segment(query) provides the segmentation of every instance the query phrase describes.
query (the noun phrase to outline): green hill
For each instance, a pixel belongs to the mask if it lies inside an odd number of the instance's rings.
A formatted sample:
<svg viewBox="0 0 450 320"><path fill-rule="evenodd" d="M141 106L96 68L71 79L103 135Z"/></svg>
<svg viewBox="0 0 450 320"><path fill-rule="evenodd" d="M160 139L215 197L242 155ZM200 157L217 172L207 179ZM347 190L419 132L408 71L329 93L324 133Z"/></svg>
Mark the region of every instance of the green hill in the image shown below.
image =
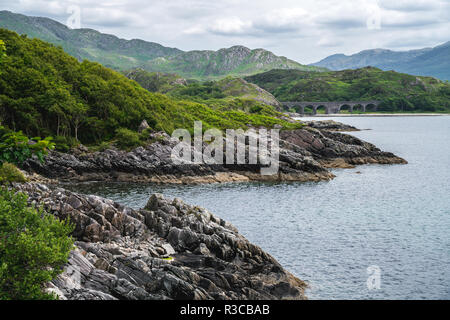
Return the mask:
<svg viewBox="0 0 450 320"><path fill-rule="evenodd" d="M280 101L341 101L382 100L379 111L410 112L450 112L450 84L432 77L423 77L389 71L384 71L372 67L360 68L362 69L351 70L320 72L306 72L294 70L274 70L245 78L248 81L254 83L273 94Z"/></svg>
<svg viewBox="0 0 450 320"><path fill-rule="evenodd" d="M63 24L48 18L38 17L31 17L6 11L0 11L0 27L14 31L20 34L25 34L31 38L37 38L42 40L62 47L68 53L80 60L86 59L98 62L105 66L120 70L131 69L157 57L174 55L183 52L178 49L165 47L157 43L135 39L131 40L124 40L112 35L104 34L92 29L71 29Z"/></svg>
<svg viewBox="0 0 450 320"><path fill-rule="evenodd" d="M237 46L216 51L193 51L185 52L178 49L165 47L157 43L135 39L131 40L124 40L112 35L104 34L92 29L70 29L64 25L49 18L31 17L6 11L0 11L0 27L15 31L20 34L25 34L32 38L37 38L61 46L67 52L81 61L85 59L98 62L107 67L122 71L139 67L152 72L176 73L186 78L205 79L214 79L229 75L242 76L270 70L274 68L285 69L314 70L324 70L326 69L313 66L305 66L284 57L279 57L270 52L263 49L251 50L245 47Z"/></svg>
<svg viewBox="0 0 450 320"><path fill-rule="evenodd" d="M184 77L199 79L217 79L228 75L235 76L242 76L254 74L274 69L294 69L308 71L321 71L326 69L322 68L302 65L285 57L281 57L277 56L271 52L263 49L256 49L252 50L243 46L232 46L234 47L221 49L217 51L193 51L181 53L173 56L157 58L143 65L143 68L152 71L159 71L179 74Z"/></svg>
<svg viewBox="0 0 450 320"><path fill-rule="evenodd" d="M144 88L152 92L156 92L165 93L175 98L189 100L199 102L213 106L220 104L227 105L238 105L238 99L240 102L247 101L245 104L265 104L279 109L281 105L270 93L254 84L248 82L241 78L234 78L230 76L216 81L207 81L187 80L175 74L168 74L157 72L149 72L139 68L125 73L127 77L137 82Z"/></svg>
<svg viewBox="0 0 450 320"><path fill-rule="evenodd" d="M136 82L115 71L93 62L85 61L81 63L61 49L37 39L30 39L5 29L0 29L0 39L6 44L6 57L2 57L0 73L0 123L14 130L22 130L29 136L39 136L56 135L70 140L77 136L82 143L97 143L112 139L119 128L137 129L141 121L145 119L153 130L163 130L170 133L177 128L192 128L194 120L202 120L204 128L246 128L248 124L268 127L279 124L287 128L299 126L255 111L251 114L238 110L216 110L203 104L184 100L177 100L159 93L151 93L143 88Z"/></svg>
<svg viewBox="0 0 450 320"><path fill-rule="evenodd" d="M131 79L137 82L144 88L151 92L167 93L174 90L179 87L184 88L187 84L187 80L176 74L172 74L157 72L150 72L145 70L141 68L137 68L132 70L124 72L127 78Z"/></svg>

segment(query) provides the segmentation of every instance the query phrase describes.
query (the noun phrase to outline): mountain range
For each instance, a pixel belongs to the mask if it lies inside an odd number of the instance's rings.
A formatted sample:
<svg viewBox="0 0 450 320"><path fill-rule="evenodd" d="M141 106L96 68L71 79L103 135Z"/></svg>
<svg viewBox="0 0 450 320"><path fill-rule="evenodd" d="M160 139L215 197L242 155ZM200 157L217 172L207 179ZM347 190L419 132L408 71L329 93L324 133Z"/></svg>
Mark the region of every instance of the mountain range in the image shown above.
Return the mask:
<svg viewBox="0 0 450 320"><path fill-rule="evenodd" d="M7 11L0 11L0 28L5 28L32 38L38 38L56 45L62 46L65 51L80 60L86 59L98 62L108 67L122 71L139 67L151 72L165 72L176 73L186 78L203 79L213 79L229 75L240 76L249 75L274 69L294 69L308 71L320 71L324 69L313 66L306 66L285 57L278 56L269 51L262 49L256 49L252 50L243 46L235 46L214 51L205 50L185 51L175 48L166 47L154 42L149 42L137 39L129 40L121 39L113 35L104 34L92 29L72 29L52 19L40 17L32 17Z"/></svg>
<svg viewBox="0 0 450 320"><path fill-rule="evenodd" d="M450 41L432 48L425 48L416 50L404 51L395 51L384 49L365 50L352 55L336 54L327 57L319 62L311 64L313 66L318 66L333 70L355 69L369 66L373 66L385 70L394 70L398 72L406 73L415 75L432 76L444 80L450 80Z"/></svg>
<svg viewBox="0 0 450 320"><path fill-rule="evenodd" d="M175 73L183 77L201 80L222 78L229 75L242 77L268 71L274 69L279 69L309 71L320 71L354 69L372 66L385 70L389 70L416 75L431 76L444 80L450 80L450 41L436 47L405 51L395 51L384 49L365 50L352 55L334 54L318 62L308 65L304 65L273 53L264 49L252 49L242 46L235 46L214 51L206 50L185 51L175 48L167 47L157 43L137 39L127 40L91 29L72 29L52 19L41 17L34 17L13 13L9 11L0 11L0 28L5 28L32 38L37 38L62 47L67 52L81 61L85 59L97 62L116 70L125 71L138 68L153 72Z"/></svg>

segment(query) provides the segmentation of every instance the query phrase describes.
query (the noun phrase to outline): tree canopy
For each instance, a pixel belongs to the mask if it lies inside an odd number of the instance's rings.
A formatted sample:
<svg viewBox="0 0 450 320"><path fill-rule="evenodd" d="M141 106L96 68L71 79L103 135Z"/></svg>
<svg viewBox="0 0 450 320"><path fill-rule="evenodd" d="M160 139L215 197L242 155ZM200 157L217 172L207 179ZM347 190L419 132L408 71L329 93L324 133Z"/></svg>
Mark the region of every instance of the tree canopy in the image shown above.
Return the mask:
<svg viewBox="0 0 450 320"><path fill-rule="evenodd" d="M202 120L205 127L232 128L245 127L247 124L269 126L280 124L286 127L295 127L295 125L268 115L251 114L243 111L228 110L215 110L203 104L185 100L181 101L162 94L148 92L136 82L127 78L123 75L94 62L86 61L81 62L65 53L62 49L37 39L30 39L5 29L0 29L0 37L6 45L6 54L3 58L0 79L0 123L15 131L22 130L27 136L60 136L77 139L83 143L97 143L113 139L117 128L137 129L142 120L146 119L152 129L165 131L170 133L177 128L192 128L194 120Z"/></svg>

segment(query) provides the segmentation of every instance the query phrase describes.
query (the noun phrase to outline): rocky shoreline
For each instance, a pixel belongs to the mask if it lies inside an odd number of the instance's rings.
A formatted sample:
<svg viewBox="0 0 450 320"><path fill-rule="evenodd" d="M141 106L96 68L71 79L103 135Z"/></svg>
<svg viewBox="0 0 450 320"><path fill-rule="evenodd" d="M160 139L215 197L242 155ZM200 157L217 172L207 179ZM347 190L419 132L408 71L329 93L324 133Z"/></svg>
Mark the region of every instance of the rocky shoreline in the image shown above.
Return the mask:
<svg viewBox="0 0 450 320"><path fill-rule="evenodd" d="M52 152L47 156L44 165L36 159L28 160L23 167L30 173L36 173L47 178L68 182L105 181L159 183L188 184L257 181L312 181L329 180L335 177L328 168L348 168L357 165L370 163L389 164L403 164L407 162L403 159L389 152L384 152L373 145L357 138L337 131L350 130L358 130L353 127L335 122L309 122L301 129L280 131L280 137L279 170L278 174L265 176L260 174L261 165L244 164L240 165L174 164L171 158L171 150L178 142L166 134L161 132L152 134L150 138L153 142L144 147L140 147L128 152L113 148L100 152L90 152L84 147L73 150L69 153Z"/></svg>
<svg viewBox="0 0 450 320"><path fill-rule="evenodd" d="M90 152L82 147L67 153L51 152L43 165L36 159L28 160L24 165L30 182L12 185L15 189L28 195L29 203L42 205L46 211L61 219L69 218L75 226L73 236L76 242L64 272L49 284L47 290L54 292L62 299L100 300L187 299L195 300L214 299L306 299L304 292L307 285L286 270L271 256L239 234L235 227L202 208L189 205L178 199L167 199L161 194L153 194L144 208L136 210L99 196L78 194L58 187L58 182L105 181L169 183L187 184L250 181L316 181L333 179L330 168L347 168L366 163L393 164L407 162L391 153L382 151L373 145L357 138L337 131L358 129L334 122L310 123L300 129L280 132L280 172L273 176L263 176L259 174L260 165L219 165L191 164L175 165L170 158L172 148L177 142L164 133L155 133L150 137L153 142L128 152L112 149L99 152Z"/></svg>
<svg viewBox="0 0 450 320"><path fill-rule="evenodd" d="M91 195L82 195L59 188L51 188L39 183L14 184L15 189L28 194L30 204L42 204L46 211L61 219L69 218L75 226L73 234L76 248L72 251L64 272L49 284L47 290L56 293L61 299L90 300L94 299L107 300L123 299L128 300L150 300L180 299L198 300L213 299L219 300L238 299L305 299L304 291L306 284L285 270L274 258L240 235L234 226L199 207L187 205L181 199L167 199L159 194L152 195L144 209L135 210L110 200Z"/></svg>

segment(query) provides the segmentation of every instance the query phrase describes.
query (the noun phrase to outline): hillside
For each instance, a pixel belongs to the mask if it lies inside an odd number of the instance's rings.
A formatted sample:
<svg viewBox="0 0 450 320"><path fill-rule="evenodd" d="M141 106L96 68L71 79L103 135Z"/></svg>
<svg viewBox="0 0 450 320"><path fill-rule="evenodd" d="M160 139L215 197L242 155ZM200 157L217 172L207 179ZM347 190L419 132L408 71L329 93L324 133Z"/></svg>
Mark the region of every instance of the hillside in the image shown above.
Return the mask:
<svg viewBox="0 0 450 320"><path fill-rule="evenodd" d="M259 49L251 50L243 46L234 46L230 48L221 49L217 51L191 51L168 57L157 58L145 64L144 68L151 71L159 71L179 74L184 77L199 79L214 79L229 75L236 76L241 76L254 74L274 69L294 69L312 71L321 71L318 67L305 66L287 58L274 55L273 53L263 49Z"/></svg>
<svg viewBox="0 0 450 320"><path fill-rule="evenodd" d="M354 69L369 66L377 67L383 70L394 70L398 72L408 73L413 75L432 76L444 80L450 80L450 41L437 47L406 51L395 51L383 49L365 50L349 56L342 54L338 54L332 55L312 65L326 68L332 70Z"/></svg>
<svg viewBox="0 0 450 320"><path fill-rule="evenodd" d="M185 87L187 84L187 80L181 77L176 74L172 74L157 72L150 72L145 70L141 68L136 68L134 69L123 73L127 76L126 77L137 82L144 88L151 92L167 93L179 87Z"/></svg>
<svg viewBox="0 0 450 320"><path fill-rule="evenodd" d="M144 89L136 82L118 73L99 64L85 60L81 63L61 49L37 39L28 39L8 30L0 29L0 39L6 44L6 57L2 57L0 73L0 117L2 124L16 131L21 129L29 136L44 136L49 135L58 136L59 140L73 141L77 137L83 143L98 143L112 139L119 128L126 128L136 131L141 121L145 119L153 130L162 130L170 133L177 128L192 129L194 120L202 120L204 128L247 128L247 124L258 126L272 126L278 123L287 128L299 126L279 119L256 112L252 114L237 110L215 110L203 104L185 100L177 100L159 93L151 93Z"/></svg>
<svg viewBox="0 0 450 320"><path fill-rule="evenodd" d="M450 112L450 84L431 77L418 77L392 71L384 71L371 67L361 68L361 69L352 70L321 72L306 72L294 70L274 70L245 78L248 81L254 83L273 94L280 101L338 101L361 100L379 100L383 101L379 109L380 111L435 112Z"/></svg>
<svg viewBox="0 0 450 320"><path fill-rule="evenodd" d="M247 108L239 108L239 105L246 105L250 107L261 104L269 105L277 108L281 107L279 103L272 94L254 84L248 82L241 78L234 78L230 76L216 81L208 81L202 82L194 80L187 80L175 74L168 74L157 72L149 72L139 68L125 73L127 77L137 82L144 88L152 92L156 92L165 93L175 98L189 100L203 103L215 107L221 105L224 107L229 106L233 106L239 109L249 109Z"/></svg>
<svg viewBox="0 0 450 320"><path fill-rule="evenodd" d="M89 29L70 29L65 25L51 19L39 17L31 17L6 11L0 11L0 28L5 28L16 32L20 34L25 34L31 38L37 38L63 47L65 51L80 60L86 59L98 62L105 66L117 69L130 69L140 65L147 61L157 57L174 55L183 51L173 48L168 48L156 43L143 41L138 39L128 40L120 39L115 36L101 33L95 30Z"/></svg>
<svg viewBox="0 0 450 320"><path fill-rule="evenodd" d="M174 48L165 47L157 43L135 39L131 40L124 40L112 35L104 34L92 29L70 29L64 25L49 18L31 17L6 11L0 11L0 28L5 28L21 34L25 34L32 38L37 38L63 47L65 51L80 60L86 59L100 63L105 66L122 71L140 67L153 72L176 73L186 78L207 79L217 78L229 75L243 76L270 70L274 68L308 70L322 70L321 68L303 65L283 57L279 57L270 52L263 49L251 50L245 47L237 46L216 51L191 51L187 52Z"/></svg>

